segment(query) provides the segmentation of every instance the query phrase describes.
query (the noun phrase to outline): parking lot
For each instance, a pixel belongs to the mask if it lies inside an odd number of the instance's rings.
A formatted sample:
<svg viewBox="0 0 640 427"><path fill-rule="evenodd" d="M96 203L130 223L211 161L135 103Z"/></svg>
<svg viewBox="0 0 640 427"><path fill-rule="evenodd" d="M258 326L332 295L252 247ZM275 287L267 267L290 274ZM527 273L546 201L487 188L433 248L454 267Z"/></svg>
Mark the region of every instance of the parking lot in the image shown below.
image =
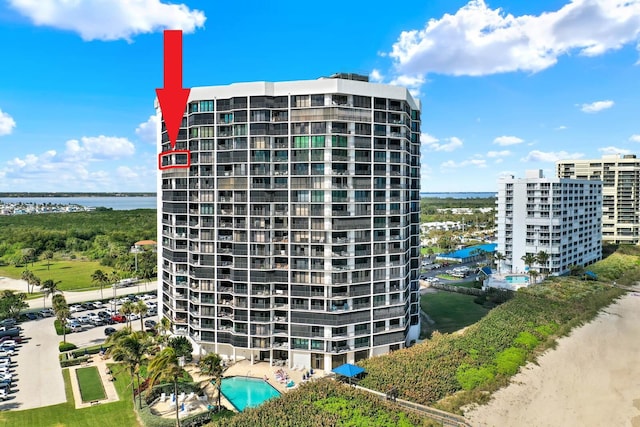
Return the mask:
<svg viewBox="0 0 640 427"><path fill-rule="evenodd" d="M20 410L52 405L62 403L66 401L62 368L60 367L58 346L63 337L56 335L54 324L54 317L39 317L35 320L31 320L20 323L22 343L17 345L12 355L8 371L12 380L6 399L0 402L0 410ZM111 327L117 330L124 328L126 323L116 323L111 325L95 326L84 323L81 331L67 334L67 342L74 343L78 348L102 344L107 337L105 333L105 327ZM74 313L73 316L88 315L105 309L101 308ZM134 330L140 330L141 324L140 320L133 320L131 324ZM142 321L150 319L157 321L157 315L145 317ZM147 301L153 302L157 301L155 297ZM93 292L86 295L92 296Z"/></svg>

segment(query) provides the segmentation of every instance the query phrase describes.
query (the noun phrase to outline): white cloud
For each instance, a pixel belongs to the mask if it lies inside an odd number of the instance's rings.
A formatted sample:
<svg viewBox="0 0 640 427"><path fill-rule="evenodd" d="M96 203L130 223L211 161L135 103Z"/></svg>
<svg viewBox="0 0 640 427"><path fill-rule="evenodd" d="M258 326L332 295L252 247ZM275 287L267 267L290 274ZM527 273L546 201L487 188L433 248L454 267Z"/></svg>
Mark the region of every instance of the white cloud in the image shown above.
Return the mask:
<svg viewBox="0 0 640 427"><path fill-rule="evenodd" d="M545 152L537 150L530 151L524 158L520 159L525 162L556 162L560 160L578 159L584 157L584 154L580 153L569 153L565 151L553 152Z"/></svg>
<svg viewBox="0 0 640 427"><path fill-rule="evenodd" d="M486 164L486 160L482 159L471 159L458 162L451 160L441 163L440 167L444 169L456 169L466 167L474 166L479 168L483 168L487 166Z"/></svg>
<svg viewBox="0 0 640 427"><path fill-rule="evenodd" d="M135 147L128 139L117 137L109 137L101 135L97 137L83 137L79 140L70 140L66 142L66 155L73 159L95 160L118 159L132 156L135 152Z"/></svg>
<svg viewBox="0 0 640 427"><path fill-rule="evenodd" d="M508 156L512 154L511 151L507 150L502 150L500 151L491 151L487 152L487 157L491 158L495 158L504 157Z"/></svg>
<svg viewBox="0 0 640 427"><path fill-rule="evenodd" d="M514 136L501 136L494 139L493 143L502 146L506 146L518 144L519 144L525 141L524 140L518 137Z"/></svg>
<svg viewBox="0 0 640 427"><path fill-rule="evenodd" d="M624 149L612 146L606 146L608 147L598 148L598 151L605 155L610 154L623 154L621 155L627 154L631 154L631 151L627 149Z"/></svg>
<svg viewBox="0 0 640 427"><path fill-rule="evenodd" d="M422 30L403 31L389 54L394 60L397 74L421 77L428 73L476 76L517 71L538 72L554 65L560 56L575 53L585 56L596 56L631 43L637 43L640 32L640 2L636 0L573 0L557 10L543 13L537 16L531 15L516 16L506 13L500 8L490 9L483 0L473 0L453 14L445 14L441 19L430 19Z"/></svg>
<svg viewBox="0 0 640 427"><path fill-rule="evenodd" d="M101 40L105 41L123 39L130 41L132 37L139 34L150 33L167 29L181 29L186 33L194 32L196 28L203 27L206 18L203 12L196 10L190 10L185 4L167 4L159 0L9 0L9 4L19 12L32 20L35 25L48 26L64 30L68 30L78 33L85 41L96 40Z"/></svg>
<svg viewBox="0 0 640 427"><path fill-rule="evenodd" d="M557 127L554 129L558 131L566 130L567 128L567 126L563 125L561 125Z"/></svg>
<svg viewBox="0 0 640 427"><path fill-rule="evenodd" d="M4 112L0 108L0 136L7 135L12 132L16 125L15 121L9 114Z"/></svg>
<svg viewBox="0 0 640 427"><path fill-rule="evenodd" d="M446 138L440 144L440 140L428 134L424 133L421 136L421 144L425 147L430 151L449 152L453 151L463 146L462 140L456 137Z"/></svg>
<svg viewBox="0 0 640 427"><path fill-rule="evenodd" d="M601 111L610 108L614 105L614 101L608 100L602 101L597 101L587 104L582 104L580 107L582 112L589 113L593 113Z"/></svg>
<svg viewBox="0 0 640 427"><path fill-rule="evenodd" d="M374 70L373 69L369 75L370 82L371 81L376 83L380 83L383 82L384 78L384 77L379 70L375 69Z"/></svg>
<svg viewBox="0 0 640 427"><path fill-rule="evenodd" d="M139 137L141 141L151 144L156 144L157 128L158 120L156 115L151 115L147 121L142 123L136 128L135 133Z"/></svg>
<svg viewBox="0 0 640 427"><path fill-rule="evenodd" d="M635 134L629 137L629 141L634 142L640 143L640 134Z"/></svg>

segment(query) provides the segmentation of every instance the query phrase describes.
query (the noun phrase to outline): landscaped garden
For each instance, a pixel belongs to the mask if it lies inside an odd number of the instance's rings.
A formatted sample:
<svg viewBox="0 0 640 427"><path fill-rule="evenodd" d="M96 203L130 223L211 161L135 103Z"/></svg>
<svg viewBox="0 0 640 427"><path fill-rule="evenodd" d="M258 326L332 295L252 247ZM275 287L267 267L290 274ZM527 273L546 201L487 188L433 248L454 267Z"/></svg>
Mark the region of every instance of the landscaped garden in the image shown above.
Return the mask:
<svg viewBox="0 0 640 427"><path fill-rule="evenodd" d="M90 402L105 399L106 395L98 369L94 366L81 368L76 369L76 374L80 393L83 402Z"/></svg>

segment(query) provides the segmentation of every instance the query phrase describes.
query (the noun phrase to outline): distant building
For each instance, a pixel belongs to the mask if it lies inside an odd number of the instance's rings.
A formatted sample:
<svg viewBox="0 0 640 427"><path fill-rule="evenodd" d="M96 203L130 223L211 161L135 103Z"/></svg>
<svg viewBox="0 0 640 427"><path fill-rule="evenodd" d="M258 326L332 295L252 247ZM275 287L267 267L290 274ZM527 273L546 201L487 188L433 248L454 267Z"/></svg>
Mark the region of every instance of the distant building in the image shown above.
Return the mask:
<svg viewBox="0 0 640 427"><path fill-rule="evenodd" d="M602 237L603 241L619 244L640 244L640 160L634 155L605 155L602 159L588 160L565 160L557 162L557 175L562 178L599 180L603 183L602 194Z"/></svg>
<svg viewBox="0 0 640 427"><path fill-rule="evenodd" d="M505 257L500 263L500 270L504 273L521 273L527 270L522 257L529 253L535 255L542 251L549 255L549 260L546 266L534 265L535 270L545 269L550 275L561 275L569 272L571 265L586 266L601 259L602 254L601 241L602 185L600 181L581 180L562 178L545 178L540 170L526 171L525 178L506 177L499 181L497 203L497 251Z"/></svg>

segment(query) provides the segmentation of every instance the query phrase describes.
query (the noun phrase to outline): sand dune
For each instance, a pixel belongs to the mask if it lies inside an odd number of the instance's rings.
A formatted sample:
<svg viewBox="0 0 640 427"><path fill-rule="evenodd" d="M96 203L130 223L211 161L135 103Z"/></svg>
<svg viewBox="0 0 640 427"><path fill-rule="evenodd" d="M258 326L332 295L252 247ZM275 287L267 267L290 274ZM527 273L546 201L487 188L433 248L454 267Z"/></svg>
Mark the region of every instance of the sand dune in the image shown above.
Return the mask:
<svg viewBox="0 0 640 427"><path fill-rule="evenodd" d="M573 331L570 335L559 340L557 348L547 352L538 359L538 365L528 364L512 380L510 385L498 391L488 405L475 408L464 415L473 426L482 427L526 426L537 427L554 426L577 426L586 427L621 426L640 427L640 293L629 293L614 304L606 308L590 323Z"/></svg>

